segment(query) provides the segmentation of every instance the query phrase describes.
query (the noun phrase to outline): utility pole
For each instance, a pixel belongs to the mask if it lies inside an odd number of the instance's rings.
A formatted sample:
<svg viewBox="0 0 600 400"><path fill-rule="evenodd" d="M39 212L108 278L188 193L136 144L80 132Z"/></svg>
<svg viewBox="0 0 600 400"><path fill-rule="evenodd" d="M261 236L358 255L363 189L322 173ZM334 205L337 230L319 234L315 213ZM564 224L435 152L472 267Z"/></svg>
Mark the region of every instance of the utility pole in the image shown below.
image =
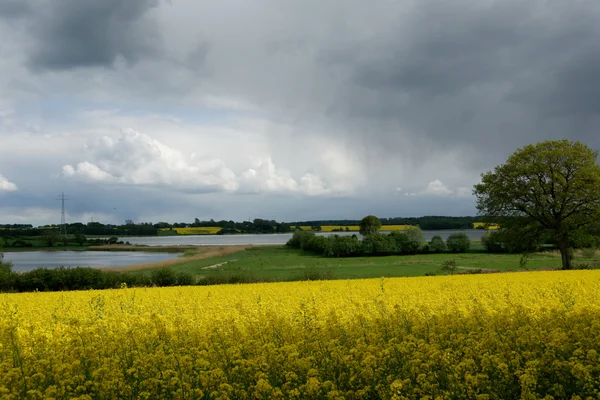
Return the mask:
<svg viewBox="0 0 600 400"><path fill-rule="evenodd" d="M63 191L63 193L56 198L61 201L61 222L59 234L64 238L62 239L66 239L67 235L66 228L66 224L65 205L65 201L69 200L67 194L66 196Z"/></svg>

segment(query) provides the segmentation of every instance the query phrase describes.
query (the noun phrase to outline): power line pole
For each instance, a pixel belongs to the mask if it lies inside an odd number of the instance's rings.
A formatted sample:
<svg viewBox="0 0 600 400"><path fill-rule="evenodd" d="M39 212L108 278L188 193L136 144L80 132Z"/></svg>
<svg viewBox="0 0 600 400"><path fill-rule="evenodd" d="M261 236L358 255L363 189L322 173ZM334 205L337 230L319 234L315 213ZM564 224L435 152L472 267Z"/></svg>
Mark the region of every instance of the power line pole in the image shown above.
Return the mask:
<svg viewBox="0 0 600 400"><path fill-rule="evenodd" d="M66 196L64 192L59 195L57 199L61 201L61 222L59 234L64 238L62 239L66 239L67 234L66 229L66 224L65 205L65 201L69 200L67 194Z"/></svg>

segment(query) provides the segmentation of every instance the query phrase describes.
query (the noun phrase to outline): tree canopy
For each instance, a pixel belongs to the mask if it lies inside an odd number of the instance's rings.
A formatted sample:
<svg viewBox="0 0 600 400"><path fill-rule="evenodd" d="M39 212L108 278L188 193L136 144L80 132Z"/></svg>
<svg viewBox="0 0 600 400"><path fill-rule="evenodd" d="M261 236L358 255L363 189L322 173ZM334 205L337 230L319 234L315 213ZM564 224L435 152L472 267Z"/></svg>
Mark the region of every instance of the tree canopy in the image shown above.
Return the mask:
<svg viewBox="0 0 600 400"><path fill-rule="evenodd" d="M563 269L571 269L569 250L570 241L580 233L582 229L596 222L600 215L600 167L597 163L598 152L581 143L564 140L541 142L537 144L523 147L514 152L504 164L497 166L494 170L483 173L481 183L475 185L473 193L476 197L479 212L516 234L537 235L548 233L552 235L561 253Z"/></svg>
<svg viewBox="0 0 600 400"><path fill-rule="evenodd" d="M378 217L372 215L364 217L361 221L359 225L359 230L360 234L364 236L368 236L377 233L381 227L381 222Z"/></svg>

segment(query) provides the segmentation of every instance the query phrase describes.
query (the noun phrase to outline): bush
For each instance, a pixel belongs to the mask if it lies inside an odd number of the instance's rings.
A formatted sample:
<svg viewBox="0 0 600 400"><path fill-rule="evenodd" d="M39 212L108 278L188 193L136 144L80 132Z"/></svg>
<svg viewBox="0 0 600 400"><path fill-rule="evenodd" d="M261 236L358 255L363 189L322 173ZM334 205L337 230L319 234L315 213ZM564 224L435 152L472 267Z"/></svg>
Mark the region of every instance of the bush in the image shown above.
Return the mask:
<svg viewBox="0 0 600 400"><path fill-rule="evenodd" d="M409 227L403 231L394 231L389 235L395 243L396 251L403 254L416 254L422 252L427 246L427 242L424 237L422 230L418 227Z"/></svg>
<svg viewBox="0 0 600 400"><path fill-rule="evenodd" d="M33 247L33 244L30 242L25 241L21 239L16 239L11 245L11 247L18 248L28 248Z"/></svg>
<svg viewBox="0 0 600 400"><path fill-rule="evenodd" d="M409 247L409 237L402 232L398 231L394 231L389 234L389 236L394 242L395 247L397 252L402 254L405 248Z"/></svg>
<svg viewBox="0 0 600 400"><path fill-rule="evenodd" d="M584 258L592 258L595 256L596 252L596 248L585 248L581 251L583 259Z"/></svg>
<svg viewBox="0 0 600 400"><path fill-rule="evenodd" d="M502 235L500 231L488 231L481 237L481 242L488 252L493 253L501 253L506 251L506 248L502 240Z"/></svg>
<svg viewBox="0 0 600 400"><path fill-rule="evenodd" d="M453 260L448 260L442 263L441 267L441 271L446 272L452 273L456 272L457 268L456 261L452 259Z"/></svg>
<svg viewBox="0 0 600 400"><path fill-rule="evenodd" d="M361 250L362 254L369 255L387 255L392 254L396 252L396 247L395 242L392 237L383 234L375 233L364 238L361 243Z"/></svg>
<svg viewBox="0 0 600 400"><path fill-rule="evenodd" d="M544 236L539 234L536 230L516 229L509 230L507 229L500 229L486 233L482 239L482 244L487 248L489 252L527 253L533 253L542 249L541 243L544 243Z"/></svg>
<svg viewBox="0 0 600 400"><path fill-rule="evenodd" d="M354 236L348 236L332 235L327 238L328 242L327 250L326 255L330 257L348 257L360 255L362 250L361 242Z"/></svg>
<svg viewBox="0 0 600 400"><path fill-rule="evenodd" d="M291 247L301 249L305 249L310 240L311 240L315 237L315 233L311 231L296 230L293 234L291 239L285 244Z"/></svg>
<svg viewBox="0 0 600 400"><path fill-rule="evenodd" d="M316 253L320 255L325 255L328 245L328 241L326 237L322 236L316 236L316 235L311 238L309 238L307 242L304 246L304 250L311 251Z"/></svg>
<svg viewBox="0 0 600 400"><path fill-rule="evenodd" d="M186 286L193 285L195 282L194 276L188 272L183 271L176 274L176 284L179 286Z"/></svg>
<svg viewBox="0 0 600 400"><path fill-rule="evenodd" d="M449 250L454 253L462 253L468 251L470 247L471 242L468 236L464 232L455 233L450 235L447 240L446 244Z"/></svg>
<svg viewBox="0 0 600 400"><path fill-rule="evenodd" d="M172 286L176 284L177 278L173 270L172 270L167 267L152 269L151 274L151 281L153 285L160 286Z"/></svg>
<svg viewBox="0 0 600 400"><path fill-rule="evenodd" d="M446 245L444 241L441 236L437 235L434 235L429 243L429 250L430 252L439 253L446 251Z"/></svg>
<svg viewBox="0 0 600 400"><path fill-rule="evenodd" d="M12 272L12 262L3 262L4 256L0 251L0 292L13 291L16 277L16 273Z"/></svg>

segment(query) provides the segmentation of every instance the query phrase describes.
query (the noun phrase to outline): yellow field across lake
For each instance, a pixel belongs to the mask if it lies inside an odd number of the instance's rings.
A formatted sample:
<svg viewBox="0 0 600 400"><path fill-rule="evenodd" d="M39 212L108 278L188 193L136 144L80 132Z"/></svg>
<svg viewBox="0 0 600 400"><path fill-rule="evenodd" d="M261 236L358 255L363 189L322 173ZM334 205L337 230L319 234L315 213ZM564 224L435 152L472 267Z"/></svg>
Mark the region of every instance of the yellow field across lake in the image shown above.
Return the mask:
<svg viewBox="0 0 600 400"><path fill-rule="evenodd" d="M3 399L40 398L313 399L512 398L597 398L600 391L600 271L572 271L431 277L162 288L46 293L0 294L0 395Z"/></svg>
<svg viewBox="0 0 600 400"><path fill-rule="evenodd" d="M480 228L478 227L483 227L487 230L495 230L500 228L500 226L496 224L490 224L482 222L476 222L474 223L473 224L475 229Z"/></svg>
<svg viewBox="0 0 600 400"><path fill-rule="evenodd" d="M350 231L354 232L358 232L361 228L357 225L338 225L334 226L330 225L324 225L320 227L322 232L342 231L346 231L346 227ZM383 225L380 230L383 231L390 231L405 230L412 225ZM301 230L311 230L311 226L301 226Z"/></svg>
<svg viewBox="0 0 600 400"><path fill-rule="evenodd" d="M186 228L171 228L176 232L181 235L209 235L218 233L222 228L218 227L190 227ZM160 229L163 230L170 230L168 229Z"/></svg>

